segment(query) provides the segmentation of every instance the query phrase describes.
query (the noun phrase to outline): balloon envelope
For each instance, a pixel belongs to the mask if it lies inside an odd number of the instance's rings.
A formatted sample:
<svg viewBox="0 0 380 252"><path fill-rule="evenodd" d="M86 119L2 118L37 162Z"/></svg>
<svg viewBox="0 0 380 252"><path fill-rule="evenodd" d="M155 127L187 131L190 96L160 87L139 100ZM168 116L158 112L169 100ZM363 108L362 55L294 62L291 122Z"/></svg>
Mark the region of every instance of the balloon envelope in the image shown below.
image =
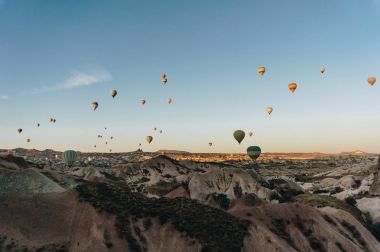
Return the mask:
<svg viewBox="0 0 380 252"><path fill-rule="evenodd" d="M247 148L247 154L251 159L255 160L260 156L261 152L261 148L257 146L251 146Z"/></svg>
<svg viewBox="0 0 380 252"><path fill-rule="evenodd" d="M236 130L233 134L234 137L236 141L240 144L243 140L245 136L245 132L241 130Z"/></svg>
<svg viewBox="0 0 380 252"><path fill-rule="evenodd" d="M297 88L297 84L295 83L289 83L288 86L289 89L293 94L294 92Z"/></svg>
<svg viewBox="0 0 380 252"><path fill-rule="evenodd" d="M167 74L163 73L161 80L164 85L168 82L167 81L166 75Z"/></svg>
<svg viewBox="0 0 380 252"><path fill-rule="evenodd" d="M374 85L376 82L376 77L374 76L372 76L368 78L368 82L370 85Z"/></svg>
<svg viewBox="0 0 380 252"><path fill-rule="evenodd" d="M111 89L109 93L110 95L110 96L114 98L117 94L117 91L113 89L112 90Z"/></svg>
<svg viewBox="0 0 380 252"><path fill-rule="evenodd" d="M258 72L260 75L264 75L265 71L266 71L265 67L262 66L258 68Z"/></svg>
<svg viewBox="0 0 380 252"><path fill-rule="evenodd" d="M91 102L91 106L94 111L97 109L98 105L98 103L97 102L93 102L92 104Z"/></svg>
<svg viewBox="0 0 380 252"><path fill-rule="evenodd" d="M146 140L149 144L152 142L153 138L152 136L148 136L147 135Z"/></svg>
<svg viewBox="0 0 380 252"><path fill-rule="evenodd" d="M78 157L78 155L76 151L72 150L68 150L63 153L63 160L65 164L69 167L70 167L74 164Z"/></svg>
<svg viewBox="0 0 380 252"><path fill-rule="evenodd" d="M272 113L273 109L272 107L267 107L266 110L269 115Z"/></svg>
<svg viewBox="0 0 380 252"><path fill-rule="evenodd" d="M326 69L323 67L322 68L321 66L320 71L322 74L324 73Z"/></svg>

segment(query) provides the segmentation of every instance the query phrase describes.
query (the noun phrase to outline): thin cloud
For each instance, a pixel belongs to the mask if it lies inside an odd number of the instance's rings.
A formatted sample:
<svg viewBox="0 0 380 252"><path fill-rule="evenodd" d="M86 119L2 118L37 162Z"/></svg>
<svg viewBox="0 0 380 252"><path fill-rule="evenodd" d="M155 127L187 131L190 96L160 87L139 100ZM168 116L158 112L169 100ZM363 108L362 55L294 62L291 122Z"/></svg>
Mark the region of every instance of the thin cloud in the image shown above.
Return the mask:
<svg viewBox="0 0 380 252"><path fill-rule="evenodd" d="M109 81L112 79L112 75L107 71L106 70L102 70L94 73L90 73L90 74L78 71L73 72L70 77L69 77L63 82L54 87L56 88L54 89L63 90L67 90L72 89L83 86L88 86L104 82Z"/></svg>
<svg viewBox="0 0 380 252"><path fill-rule="evenodd" d="M33 89L32 94L36 94L50 91L63 90L69 90L81 87L94 85L112 80L112 76L107 70L103 69L97 69L99 70L89 72L77 71L73 71L64 81L57 84L53 86L47 87L37 88Z"/></svg>
<svg viewBox="0 0 380 252"><path fill-rule="evenodd" d="M5 95L1 95L0 98L0 100L7 100L9 97Z"/></svg>

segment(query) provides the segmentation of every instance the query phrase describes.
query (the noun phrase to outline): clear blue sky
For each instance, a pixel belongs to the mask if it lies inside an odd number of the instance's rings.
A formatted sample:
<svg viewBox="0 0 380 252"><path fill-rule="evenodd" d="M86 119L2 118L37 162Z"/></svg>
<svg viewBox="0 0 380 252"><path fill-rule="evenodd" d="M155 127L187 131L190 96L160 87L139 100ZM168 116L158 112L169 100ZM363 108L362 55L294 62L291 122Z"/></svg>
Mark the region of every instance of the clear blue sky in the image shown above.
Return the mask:
<svg viewBox="0 0 380 252"><path fill-rule="evenodd" d="M366 81L371 74L380 77L380 0L330 0L308 1L302 0L230 1L224 0L164 1L68 0L62 1L40 0L0 0L0 148L76 149L83 151L94 151L93 144L98 145L97 151L129 151L137 149L141 141L144 150L175 149L197 152L244 152L248 145L260 145L264 151L299 152L317 151L335 152L359 149L380 152L380 85L370 86ZM252 138L247 137L239 147L231 135L235 129L255 132ZM106 145L97 138L98 134L116 137ZM287 88L288 82L296 82L299 87L292 95ZM257 67L266 65L267 71L264 76L257 75ZM167 73L168 83L164 87L160 81L163 70ZM113 100L108 94L110 88L118 89L118 96ZM89 104L94 101L99 101L98 111L92 111ZM55 117L58 121L53 127L48 122L48 117ZM144 139L149 134L155 138L149 146ZM266 106L272 106L274 110L270 117L265 111ZM322 65L327 69L323 76L318 71ZM165 101L170 95L174 102L169 106ZM147 102L143 108L138 102L143 97ZM153 131L154 126L164 131L161 135ZM23 134L17 134L17 128L23 128ZM207 147L210 141L215 145L211 148ZM35 127L38 122L42 124L40 128Z"/></svg>

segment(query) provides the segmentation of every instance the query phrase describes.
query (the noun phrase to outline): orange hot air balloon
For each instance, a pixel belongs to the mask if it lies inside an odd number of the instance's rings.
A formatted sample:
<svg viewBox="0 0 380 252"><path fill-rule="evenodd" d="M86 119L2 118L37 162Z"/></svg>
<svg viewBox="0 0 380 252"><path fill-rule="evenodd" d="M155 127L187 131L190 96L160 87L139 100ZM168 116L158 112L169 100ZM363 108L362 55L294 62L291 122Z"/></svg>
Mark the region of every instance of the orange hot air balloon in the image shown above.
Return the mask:
<svg viewBox="0 0 380 252"><path fill-rule="evenodd" d="M272 107L267 107L266 110L269 115L272 113L273 109Z"/></svg>
<svg viewBox="0 0 380 252"><path fill-rule="evenodd" d="M94 111L97 109L98 105L98 103L97 102L93 102L92 104L91 102L91 106Z"/></svg>
<svg viewBox="0 0 380 252"><path fill-rule="evenodd" d="M167 103L170 104L172 103L172 98L171 97L167 99Z"/></svg>
<svg viewBox="0 0 380 252"><path fill-rule="evenodd" d="M146 102L144 99L141 99L140 102L143 106Z"/></svg>
<svg viewBox="0 0 380 252"><path fill-rule="evenodd" d="M297 88L297 84L295 83L289 83L288 86L289 89L293 94Z"/></svg>
<svg viewBox="0 0 380 252"><path fill-rule="evenodd" d="M168 82L167 81L166 75L167 74L163 73L161 80L164 85Z"/></svg>
<svg viewBox="0 0 380 252"><path fill-rule="evenodd" d="M264 75L265 71L266 71L265 67L261 66L258 68L258 72L260 75Z"/></svg>
<svg viewBox="0 0 380 252"><path fill-rule="evenodd" d="M376 77L374 76L372 76L367 79L369 80L367 80L370 85L374 85L376 82Z"/></svg>
<svg viewBox="0 0 380 252"><path fill-rule="evenodd" d="M323 67L322 68L321 66L320 71L322 75L324 73L326 69Z"/></svg>

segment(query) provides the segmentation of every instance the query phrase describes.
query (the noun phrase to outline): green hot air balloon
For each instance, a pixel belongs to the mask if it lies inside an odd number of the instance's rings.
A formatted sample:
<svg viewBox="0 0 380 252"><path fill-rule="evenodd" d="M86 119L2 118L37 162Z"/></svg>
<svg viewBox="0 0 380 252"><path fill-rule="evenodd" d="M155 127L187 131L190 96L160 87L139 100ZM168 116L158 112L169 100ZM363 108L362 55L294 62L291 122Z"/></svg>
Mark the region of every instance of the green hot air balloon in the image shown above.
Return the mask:
<svg viewBox="0 0 380 252"><path fill-rule="evenodd" d="M68 150L63 153L63 160L65 164L69 167L70 167L74 164L77 159L78 155L76 151L70 150Z"/></svg>
<svg viewBox="0 0 380 252"><path fill-rule="evenodd" d="M242 142L245 136L245 132L241 130L236 130L233 134L234 137L239 144Z"/></svg>
<svg viewBox="0 0 380 252"><path fill-rule="evenodd" d="M261 148L257 146L251 146L247 148L247 154L251 159L255 160L260 156L261 152Z"/></svg>

